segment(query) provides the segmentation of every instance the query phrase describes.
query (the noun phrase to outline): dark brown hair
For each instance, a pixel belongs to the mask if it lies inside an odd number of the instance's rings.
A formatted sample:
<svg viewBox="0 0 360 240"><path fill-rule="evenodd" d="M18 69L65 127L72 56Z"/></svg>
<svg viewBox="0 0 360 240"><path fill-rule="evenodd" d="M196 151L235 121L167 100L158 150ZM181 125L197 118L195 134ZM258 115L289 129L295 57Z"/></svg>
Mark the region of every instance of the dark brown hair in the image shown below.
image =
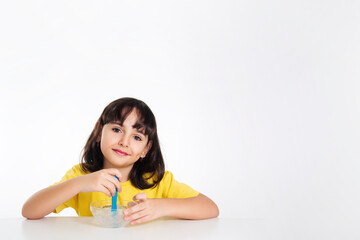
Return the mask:
<svg viewBox="0 0 360 240"><path fill-rule="evenodd" d="M157 133L157 129L155 117L149 107L143 102L137 99L131 98L121 98L112 102L105 108L97 122L96 126L90 135L86 143L81 161L81 167L84 172L93 172L103 169L104 158L97 140L101 133L103 126L109 123L117 122L122 124L130 113L135 109L139 118L133 127L144 132L148 137L148 144L151 140L152 145L150 149L143 160L135 162L129 174L129 179L134 186L140 189L147 189L155 186L160 182L164 175L165 167L161 151ZM152 178L154 181L147 181Z"/></svg>

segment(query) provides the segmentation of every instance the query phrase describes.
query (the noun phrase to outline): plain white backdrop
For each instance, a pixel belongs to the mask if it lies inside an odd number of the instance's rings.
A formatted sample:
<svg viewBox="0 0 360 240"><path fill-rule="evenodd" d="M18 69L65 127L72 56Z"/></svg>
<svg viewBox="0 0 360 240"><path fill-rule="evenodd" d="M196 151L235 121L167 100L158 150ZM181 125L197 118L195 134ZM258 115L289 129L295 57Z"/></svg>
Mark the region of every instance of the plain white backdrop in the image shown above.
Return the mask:
<svg viewBox="0 0 360 240"><path fill-rule="evenodd" d="M31 194L58 181L69 168L78 163L86 140L105 106L117 98L128 96L141 99L149 105L157 119L159 137L167 168L173 172L176 179L189 185L212 198L220 208L220 217L263 218L278 216L293 218L302 217L314 218L318 217L347 219L360 217L360 126L360 55L359 2L350 0L239 1L235 0L199 1L133 1L63 1L1 1L0 6L0 157L1 218L20 217L22 205ZM74 215L74 211L66 211L62 214Z"/></svg>

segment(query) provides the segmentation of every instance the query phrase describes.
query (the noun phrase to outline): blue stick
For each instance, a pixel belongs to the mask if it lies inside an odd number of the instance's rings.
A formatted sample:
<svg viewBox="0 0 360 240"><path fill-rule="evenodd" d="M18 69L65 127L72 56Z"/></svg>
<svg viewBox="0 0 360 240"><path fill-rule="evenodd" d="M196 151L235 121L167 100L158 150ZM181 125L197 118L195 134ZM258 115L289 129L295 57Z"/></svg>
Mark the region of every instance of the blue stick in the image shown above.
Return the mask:
<svg viewBox="0 0 360 240"><path fill-rule="evenodd" d="M118 193L117 188L114 196L112 196L112 205L111 210L112 212L116 212L117 210L117 197ZM120 179L116 176L113 176L118 180Z"/></svg>

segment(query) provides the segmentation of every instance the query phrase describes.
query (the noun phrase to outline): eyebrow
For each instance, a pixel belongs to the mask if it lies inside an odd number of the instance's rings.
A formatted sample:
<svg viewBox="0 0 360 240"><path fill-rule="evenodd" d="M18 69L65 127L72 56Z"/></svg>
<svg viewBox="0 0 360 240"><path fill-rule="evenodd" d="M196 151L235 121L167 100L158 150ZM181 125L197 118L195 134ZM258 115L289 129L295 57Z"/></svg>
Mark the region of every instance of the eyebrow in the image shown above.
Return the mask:
<svg viewBox="0 0 360 240"><path fill-rule="evenodd" d="M145 135L145 131L146 130L142 131L140 129L133 127L134 130L135 128L137 132L145 136L146 134ZM119 126L123 127L123 125L119 122L111 122L111 124L119 125Z"/></svg>

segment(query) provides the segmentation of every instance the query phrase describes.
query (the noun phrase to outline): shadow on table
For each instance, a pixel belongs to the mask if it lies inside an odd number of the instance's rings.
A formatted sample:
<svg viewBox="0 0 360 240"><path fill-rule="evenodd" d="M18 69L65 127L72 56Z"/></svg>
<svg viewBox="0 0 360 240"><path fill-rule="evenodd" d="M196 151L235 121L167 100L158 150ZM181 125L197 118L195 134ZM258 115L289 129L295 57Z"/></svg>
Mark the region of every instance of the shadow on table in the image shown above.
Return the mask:
<svg viewBox="0 0 360 240"><path fill-rule="evenodd" d="M213 234L218 235L216 230L219 225L219 219L197 220L182 220L174 218L165 217L138 225L115 228L105 228L100 226L93 217L46 217L38 220L30 220L24 219L22 223L22 235L27 237L25 239L66 239L66 236L79 237L80 239L86 236L92 238L100 238L108 234L121 234L128 239L138 239L143 238L147 239L151 236L158 236L169 237L169 239L217 239Z"/></svg>
<svg viewBox="0 0 360 240"><path fill-rule="evenodd" d="M72 220L70 221L73 221L79 224L89 225L90 226L101 227L101 225L97 222L96 221L94 217L75 217L70 219Z"/></svg>
<svg viewBox="0 0 360 240"><path fill-rule="evenodd" d="M167 235L169 239L208 239L214 239L214 235L217 231L219 224L219 218L212 219L200 220L184 220L168 217L164 217L152 221L137 225L129 227L127 229L128 234L136 239L144 238L145 239L149 236L157 236Z"/></svg>
<svg viewBox="0 0 360 240"><path fill-rule="evenodd" d="M65 235L63 234L79 235L88 232L89 229L95 229L90 226L96 226L100 228L96 223L93 217L78 217L45 217L40 219L34 220L24 219L22 222L22 235L28 239L60 239Z"/></svg>

